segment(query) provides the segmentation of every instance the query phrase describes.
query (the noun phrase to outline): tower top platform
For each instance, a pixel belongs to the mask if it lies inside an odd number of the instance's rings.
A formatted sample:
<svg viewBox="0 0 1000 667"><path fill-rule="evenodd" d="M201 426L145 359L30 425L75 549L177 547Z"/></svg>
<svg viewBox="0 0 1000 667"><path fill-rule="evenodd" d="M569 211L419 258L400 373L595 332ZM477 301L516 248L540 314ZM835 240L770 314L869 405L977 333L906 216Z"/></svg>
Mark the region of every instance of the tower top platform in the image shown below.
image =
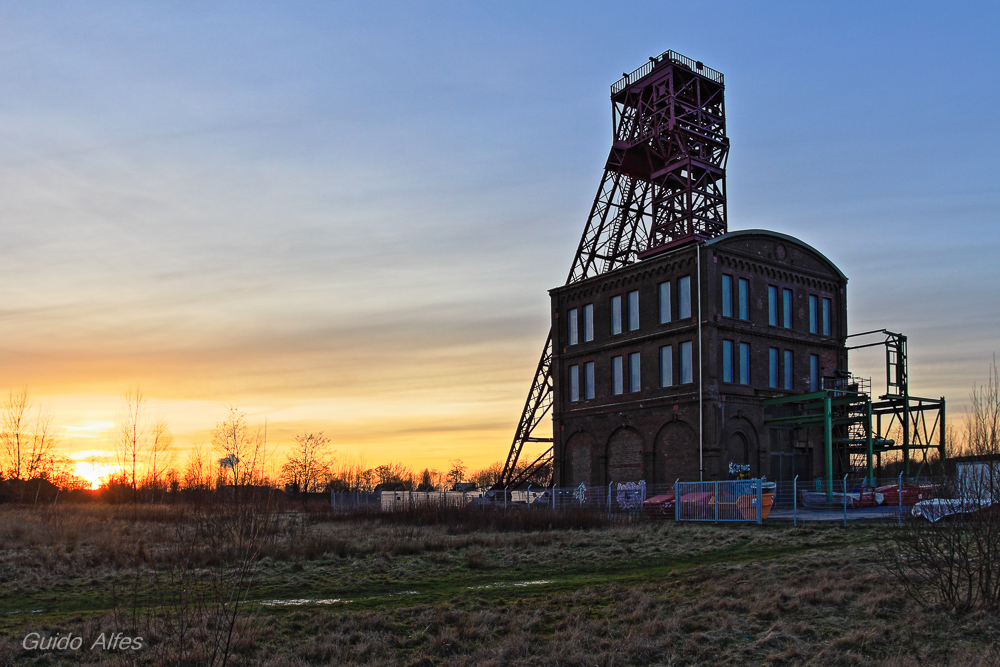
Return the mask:
<svg viewBox="0 0 1000 667"><path fill-rule="evenodd" d="M650 57L647 62L630 73L626 74L611 86L611 98L654 71L658 67L668 62L687 68L693 72L721 85L724 85L724 77L722 73L706 66L700 61L696 61L671 50L667 50L655 57Z"/></svg>

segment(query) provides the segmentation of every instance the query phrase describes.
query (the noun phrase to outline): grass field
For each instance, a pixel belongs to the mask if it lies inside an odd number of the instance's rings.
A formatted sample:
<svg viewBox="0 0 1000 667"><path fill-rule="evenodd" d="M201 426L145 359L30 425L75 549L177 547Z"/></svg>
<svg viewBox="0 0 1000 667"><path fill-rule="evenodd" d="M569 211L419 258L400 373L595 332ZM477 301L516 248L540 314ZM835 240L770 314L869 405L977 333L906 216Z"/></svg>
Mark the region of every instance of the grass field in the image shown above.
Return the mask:
<svg viewBox="0 0 1000 667"><path fill-rule="evenodd" d="M876 546L882 527L698 525L645 521L610 523L598 517L578 521L588 529L541 525L534 531L500 524L481 532L470 522L418 526L403 521L349 520L312 513L280 516L281 529L261 554L247 604L234 633L232 664L293 665L659 665L773 664L780 665L1000 665L1000 619L988 612L955 618L945 610L921 610L877 567ZM155 620L165 612L149 589L168 586L179 550L197 543L190 510L180 507L82 507L41 510L0 507L0 665L161 664L157 648L173 640ZM147 634L142 651L89 650L94 637L119 630L125 622ZM85 641L81 650L25 650L20 643L29 631L44 636L75 634ZM225 565L208 552L200 554L187 582L223 582ZM208 662L207 648L190 656L189 665ZM130 605L125 599L131 585L144 590ZM207 640L207 630L195 628L192 636Z"/></svg>

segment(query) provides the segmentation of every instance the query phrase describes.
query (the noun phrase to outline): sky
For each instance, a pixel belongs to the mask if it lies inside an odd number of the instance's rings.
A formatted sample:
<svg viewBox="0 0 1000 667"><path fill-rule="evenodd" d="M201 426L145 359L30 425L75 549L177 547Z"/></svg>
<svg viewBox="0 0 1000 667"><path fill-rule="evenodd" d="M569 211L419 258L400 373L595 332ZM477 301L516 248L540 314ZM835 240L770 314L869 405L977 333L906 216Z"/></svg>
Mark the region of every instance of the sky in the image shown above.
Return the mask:
<svg viewBox="0 0 1000 667"><path fill-rule="evenodd" d="M821 250L847 274L850 330L889 329L909 335L911 394L948 398L950 418L959 418L974 382L984 382L1000 326L1000 123L1000 8L994 3L855 2L363 3L61 3L0 3L0 393L25 387L51 413L63 450L81 457L109 449L111 429L127 388L138 385L174 434L179 459L235 406L254 424L267 420L270 441L279 449L300 432L322 430L340 457L444 469L456 457L474 469L505 458L548 327L548 289L564 283L601 175L611 140L610 84L654 55L671 48L726 74L729 228L765 228L791 234ZM877 350L852 356L852 371L883 381L882 357Z"/></svg>

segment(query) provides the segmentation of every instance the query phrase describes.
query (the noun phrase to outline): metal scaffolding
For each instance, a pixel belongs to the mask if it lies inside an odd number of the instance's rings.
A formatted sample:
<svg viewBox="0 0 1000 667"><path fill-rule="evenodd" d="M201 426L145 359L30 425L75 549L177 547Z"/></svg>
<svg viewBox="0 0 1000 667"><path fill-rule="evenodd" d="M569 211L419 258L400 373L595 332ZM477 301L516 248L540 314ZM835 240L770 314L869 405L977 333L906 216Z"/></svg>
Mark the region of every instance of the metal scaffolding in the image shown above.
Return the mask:
<svg viewBox="0 0 1000 667"><path fill-rule="evenodd" d="M881 458L886 452L898 451L902 453L903 474L907 479L931 472L931 454L936 450L942 475L946 456L945 398L932 399L910 396L908 388L906 336L882 329L851 335L847 338L885 334L884 340L846 348L860 349L882 345L886 347L886 392L873 402L868 382L848 375L843 378L824 378L824 388L819 391L767 399L762 402L766 412L765 424L772 427L822 427L824 451L824 487L830 502L835 473L864 472L868 483L873 484L876 477L881 477ZM914 454L919 455L918 466L913 470Z"/></svg>

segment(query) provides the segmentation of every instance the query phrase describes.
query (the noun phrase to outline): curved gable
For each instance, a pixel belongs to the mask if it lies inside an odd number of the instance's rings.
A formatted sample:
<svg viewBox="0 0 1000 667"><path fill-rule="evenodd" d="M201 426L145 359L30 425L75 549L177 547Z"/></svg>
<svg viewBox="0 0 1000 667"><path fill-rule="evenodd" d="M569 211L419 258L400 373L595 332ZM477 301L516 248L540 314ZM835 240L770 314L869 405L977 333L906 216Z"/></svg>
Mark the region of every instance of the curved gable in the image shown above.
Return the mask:
<svg viewBox="0 0 1000 667"><path fill-rule="evenodd" d="M838 267L822 253L806 243L792 236L773 231L758 229L749 229L730 232L707 241L704 245L743 251L748 253L760 255L762 259L778 262L787 262L791 267L807 269L825 267L845 283L849 280ZM773 251L779 244L785 246L787 255L784 259L773 256ZM761 253L771 251L771 256L765 257ZM808 266L814 263L818 266Z"/></svg>

